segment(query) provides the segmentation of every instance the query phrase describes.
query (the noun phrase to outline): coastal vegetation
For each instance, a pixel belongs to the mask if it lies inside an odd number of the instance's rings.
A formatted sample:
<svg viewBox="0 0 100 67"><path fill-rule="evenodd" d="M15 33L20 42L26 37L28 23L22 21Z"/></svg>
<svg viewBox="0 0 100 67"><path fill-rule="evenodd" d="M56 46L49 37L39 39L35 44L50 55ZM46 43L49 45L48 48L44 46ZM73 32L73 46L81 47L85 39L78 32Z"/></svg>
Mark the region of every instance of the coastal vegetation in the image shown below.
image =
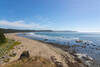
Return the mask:
<svg viewBox="0 0 100 67"><path fill-rule="evenodd" d="M0 63L2 58L2 62L7 62L11 59L9 59L10 56L14 57L15 55L16 54L10 55L12 54L9 55L10 50L14 48L16 46L22 43L17 41L16 41L6 38L3 32L0 31Z"/></svg>
<svg viewBox="0 0 100 67"><path fill-rule="evenodd" d="M6 55L7 53L8 55L8 52L16 46L20 44L21 42L16 41L8 39L7 38L6 42L1 44L0 47L0 57L2 57Z"/></svg>
<svg viewBox="0 0 100 67"><path fill-rule="evenodd" d="M1 31L5 33L9 33L22 32L54 32L51 30L25 30L13 29L8 29L0 28L0 32Z"/></svg>
<svg viewBox="0 0 100 67"><path fill-rule="evenodd" d="M0 44L3 43L7 42L6 41L6 37L5 37L3 32L1 30L0 33Z"/></svg>
<svg viewBox="0 0 100 67"><path fill-rule="evenodd" d="M59 30L60 31L52 30L29 30L25 29L27 30L23 30L19 29L21 30L17 29L10 29L0 28L0 30L4 32L5 33L10 33L23 32L76 32L78 31L67 30L63 31Z"/></svg>

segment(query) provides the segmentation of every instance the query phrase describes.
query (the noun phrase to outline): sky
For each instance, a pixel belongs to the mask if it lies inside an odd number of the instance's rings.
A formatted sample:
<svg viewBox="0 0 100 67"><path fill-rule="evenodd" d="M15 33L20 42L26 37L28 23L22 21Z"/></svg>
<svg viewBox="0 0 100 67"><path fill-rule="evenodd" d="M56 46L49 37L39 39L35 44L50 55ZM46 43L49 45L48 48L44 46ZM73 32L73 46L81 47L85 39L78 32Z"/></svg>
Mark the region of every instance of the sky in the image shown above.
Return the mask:
<svg viewBox="0 0 100 67"><path fill-rule="evenodd" d="M56 30L69 30L85 32L100 32L100 0L0 0L0 28L4 28L21 29L28 29L43 30L47 29Z"/></svg>

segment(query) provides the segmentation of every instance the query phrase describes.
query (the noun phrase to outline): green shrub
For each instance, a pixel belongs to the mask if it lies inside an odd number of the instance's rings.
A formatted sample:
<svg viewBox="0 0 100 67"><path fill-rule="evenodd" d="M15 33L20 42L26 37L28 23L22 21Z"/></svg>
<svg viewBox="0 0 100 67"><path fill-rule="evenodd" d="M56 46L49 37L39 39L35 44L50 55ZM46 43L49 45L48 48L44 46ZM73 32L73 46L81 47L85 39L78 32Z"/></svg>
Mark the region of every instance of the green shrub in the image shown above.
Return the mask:
<svg viewBox="0 0 100 67"><path fill-rule="evenodd" d="M0 31L0 43L4 43L6 41L6 37L5 37L3 32Z"/></svg>

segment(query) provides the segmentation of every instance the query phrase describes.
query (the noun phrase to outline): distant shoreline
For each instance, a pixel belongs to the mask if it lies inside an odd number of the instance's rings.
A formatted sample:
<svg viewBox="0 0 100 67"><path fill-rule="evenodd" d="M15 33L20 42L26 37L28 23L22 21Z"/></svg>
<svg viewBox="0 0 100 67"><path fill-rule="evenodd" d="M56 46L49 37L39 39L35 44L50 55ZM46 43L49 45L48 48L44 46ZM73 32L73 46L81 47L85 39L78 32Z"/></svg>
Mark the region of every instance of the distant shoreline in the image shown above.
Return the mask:
<svg viewBox="0 0 100 67"><path fill-rule="evenodd" d="M1 31L5 33L17 33L24 32L22 33L27 32L77 32L77 31L65 30L66 31L62 30L64 31L60 30L59 31L53 30L26 30L14 29L10 29L0 28L0 32Z"/></svg>

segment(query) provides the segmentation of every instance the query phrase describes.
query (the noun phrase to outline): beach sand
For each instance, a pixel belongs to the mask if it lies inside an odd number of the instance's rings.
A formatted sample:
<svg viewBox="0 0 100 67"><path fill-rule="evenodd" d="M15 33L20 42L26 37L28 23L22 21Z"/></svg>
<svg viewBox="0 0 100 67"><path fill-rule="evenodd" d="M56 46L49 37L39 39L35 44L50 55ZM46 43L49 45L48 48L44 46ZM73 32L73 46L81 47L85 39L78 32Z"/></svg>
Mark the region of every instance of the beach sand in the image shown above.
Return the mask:
<svg viewBox="0 0 100 67"><path fill-rule="evenodd" d="M18 33L7 33L9 34L5 34L7 38L17 41L21 42L21 44L17 46L12 50L10 51L16 53L16 56L11 58L10 57L10 62L8 64L12 62L17 61L20 57L20 56L23 52L24 51L28 51L30 55L30 57L37 57L35 56L40 57L42 57L47 59L51 62L55 64L56 66L57 67L58 67L58 66L57 65L62 65L60 66L59 67L60 67L62 66L63 67L83 67L85 66L81 63L80 63L74 59L75 57L70 54L67 52L66 52L59 48L53 46L49 44L44 43L34 40L29 39L15 35Z"/></svg>

